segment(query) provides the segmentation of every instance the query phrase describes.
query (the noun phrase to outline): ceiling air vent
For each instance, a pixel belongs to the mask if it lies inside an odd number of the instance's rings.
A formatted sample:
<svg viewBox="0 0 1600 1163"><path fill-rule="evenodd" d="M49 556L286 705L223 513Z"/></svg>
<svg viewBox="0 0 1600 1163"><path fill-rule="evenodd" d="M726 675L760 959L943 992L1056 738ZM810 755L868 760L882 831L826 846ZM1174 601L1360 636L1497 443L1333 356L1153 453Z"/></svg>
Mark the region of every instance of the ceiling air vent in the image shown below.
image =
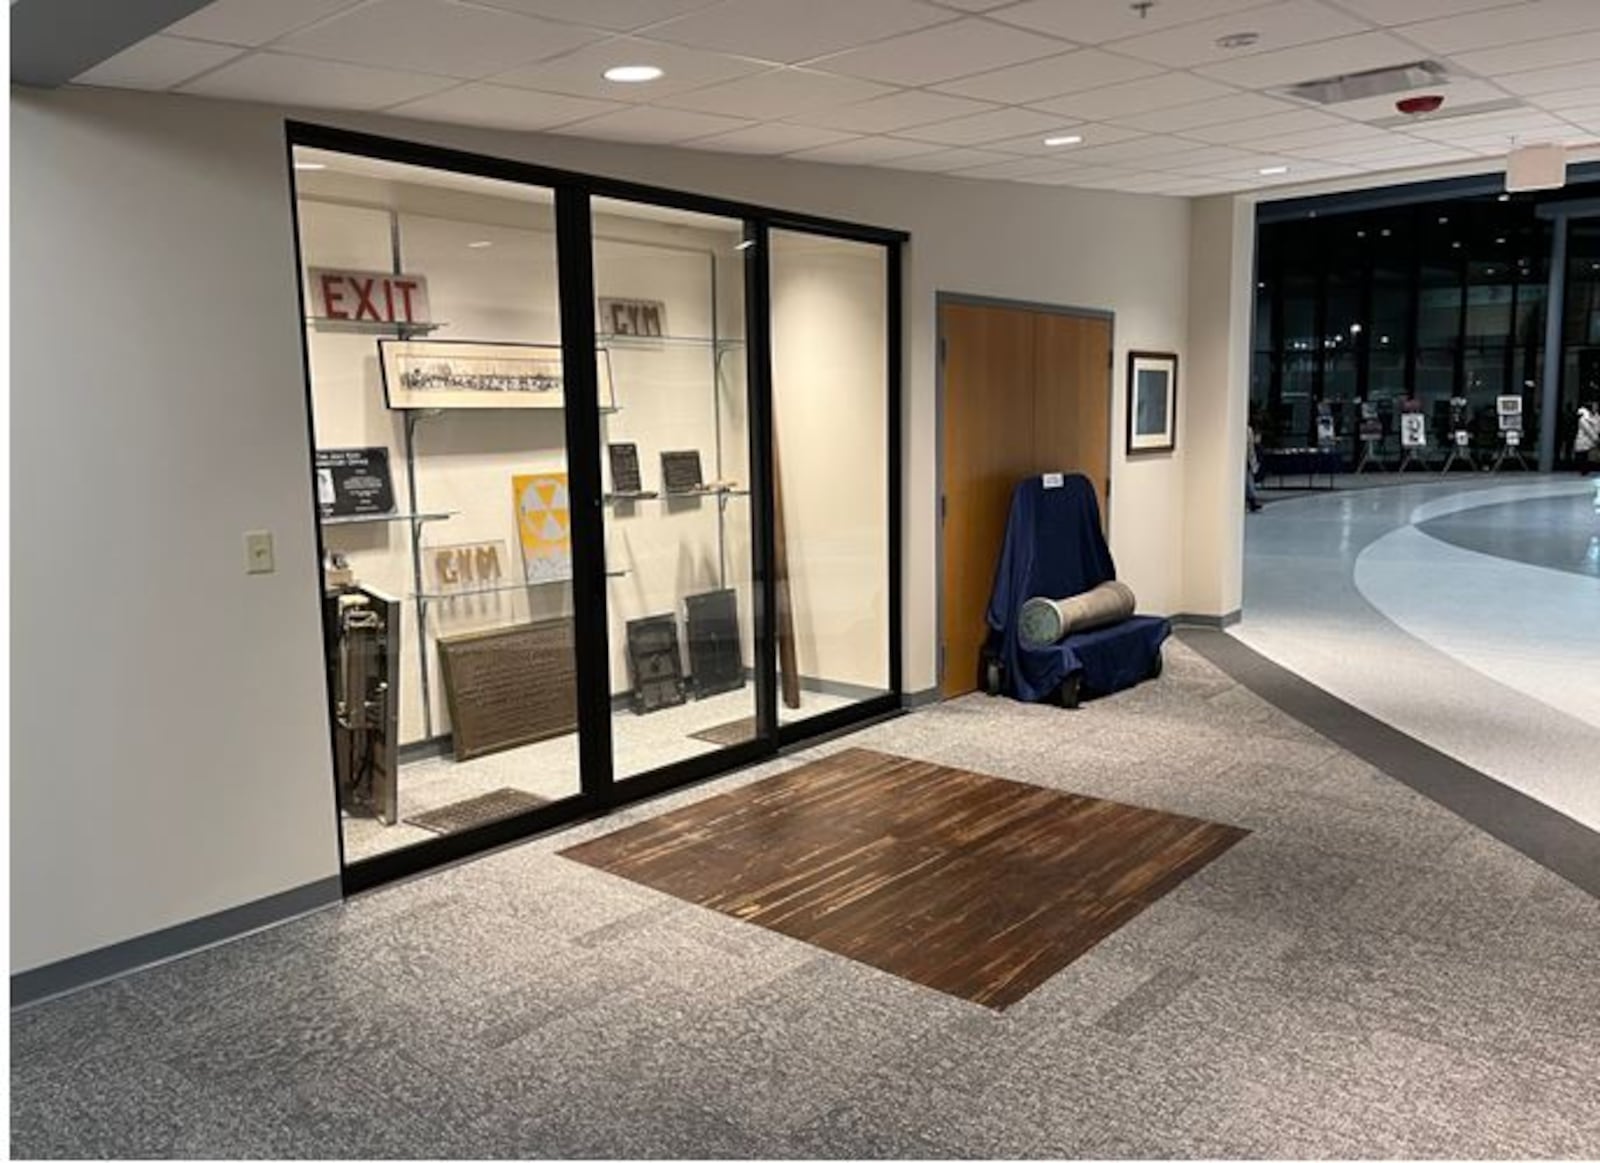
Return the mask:
<svg viewBox="0 0 1600 1163"><path fill-rule="evenodd" d="M1421 60L1407 64L1307 81L1275 90L1277 94L1314 105L1330 105L1447 84L1450 78L1444 65L1435 60Z"/></svg>

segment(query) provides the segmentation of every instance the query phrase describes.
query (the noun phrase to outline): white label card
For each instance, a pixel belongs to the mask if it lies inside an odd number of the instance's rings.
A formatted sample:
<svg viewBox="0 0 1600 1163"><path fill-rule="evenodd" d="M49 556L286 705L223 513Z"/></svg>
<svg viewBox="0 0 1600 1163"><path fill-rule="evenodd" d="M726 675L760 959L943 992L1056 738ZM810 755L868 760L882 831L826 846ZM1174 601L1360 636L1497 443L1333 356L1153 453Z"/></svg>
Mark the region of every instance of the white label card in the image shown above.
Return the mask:
<svg viewBox="0 0 1600 1163"><path fill-rule="evenodd" d="M1060 473L1047 473L1043 475L1043 487L1047 489L1061 488L1064 484L1064 474Z"/></svg>

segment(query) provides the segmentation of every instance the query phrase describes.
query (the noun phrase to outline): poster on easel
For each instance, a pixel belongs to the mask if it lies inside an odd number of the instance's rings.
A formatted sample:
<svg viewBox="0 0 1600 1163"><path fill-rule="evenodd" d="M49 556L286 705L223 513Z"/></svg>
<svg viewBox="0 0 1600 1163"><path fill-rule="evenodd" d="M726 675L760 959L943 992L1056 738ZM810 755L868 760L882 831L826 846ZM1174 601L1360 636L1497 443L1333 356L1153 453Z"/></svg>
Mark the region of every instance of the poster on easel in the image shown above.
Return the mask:
<svg viewBox="0 0 1600 1163"><path fill-rule="evenodd" d="M1521 396L1508 395L1496 397L1496 410L1498 427L1501 432L1516 431L1520 432L1522 428L1523 400Z"/></svg>
<svg viewBox="0 0 1600 1163"><path fill-rule="evenodd" d="M1411 449L1426 447L1426 426L1424 413L1416 412L1402 413L1400 420L1401 447Z"/></svg>
<svg viewBox="0 0 1600 1163"><path fill-rule="evenodd" d="M572 578L570 519L570 503L567 473L522 474L512 477L513 495L523 562L524 580L529 585L569 582Z"/></svg>

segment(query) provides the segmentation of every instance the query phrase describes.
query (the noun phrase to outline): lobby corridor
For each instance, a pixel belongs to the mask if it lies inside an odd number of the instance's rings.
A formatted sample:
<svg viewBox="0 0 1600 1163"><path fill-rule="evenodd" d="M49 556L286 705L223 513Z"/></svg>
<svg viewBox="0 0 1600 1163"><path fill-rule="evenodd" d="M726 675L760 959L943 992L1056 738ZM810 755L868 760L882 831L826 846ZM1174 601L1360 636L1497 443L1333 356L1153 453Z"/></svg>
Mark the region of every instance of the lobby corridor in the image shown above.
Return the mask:
<svg viewBox="0 0 1600 1163"><path fill-rule="evenodd" d="M1231 633L1249 646L1345 702L1594 830L1600 830L1600 511L1595 481L1570 477L1398 479L1389 485L1272 502L1247 522L1243 619Z"/></svg>

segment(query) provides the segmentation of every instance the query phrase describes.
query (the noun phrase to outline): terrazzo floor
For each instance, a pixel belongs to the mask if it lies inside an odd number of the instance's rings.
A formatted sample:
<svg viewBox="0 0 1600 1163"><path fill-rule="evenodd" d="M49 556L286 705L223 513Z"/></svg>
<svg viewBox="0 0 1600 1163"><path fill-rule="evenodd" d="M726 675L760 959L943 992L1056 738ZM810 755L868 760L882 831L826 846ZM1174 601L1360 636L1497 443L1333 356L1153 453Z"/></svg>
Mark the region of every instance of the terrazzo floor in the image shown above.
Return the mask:
<svg viewBox="0 0 1600 1163"><path fill-rule="evenodd" d="M12 1016L12 1149L15 1156L1096 1157L1593 1157L1600 1154L1599 902L1305 729L1174 640L1163 679L1073 712L971 696L703 785ZM996 1013L574 863L556 853L577 841L804 762L818 752L858 745L1241 826L1252 834L1006 1012Z"/></svg>
<svg viewBox="0 0 1600 1163"><path fill-rule="evenodd" d="M1243 618L1230 632L1254 649L1363 711L1594 829L1600 830L1600 570L1600 497L1596 481L1564 476L1478 474L1366 490L1280 501L1247 518Z"/></svg>

